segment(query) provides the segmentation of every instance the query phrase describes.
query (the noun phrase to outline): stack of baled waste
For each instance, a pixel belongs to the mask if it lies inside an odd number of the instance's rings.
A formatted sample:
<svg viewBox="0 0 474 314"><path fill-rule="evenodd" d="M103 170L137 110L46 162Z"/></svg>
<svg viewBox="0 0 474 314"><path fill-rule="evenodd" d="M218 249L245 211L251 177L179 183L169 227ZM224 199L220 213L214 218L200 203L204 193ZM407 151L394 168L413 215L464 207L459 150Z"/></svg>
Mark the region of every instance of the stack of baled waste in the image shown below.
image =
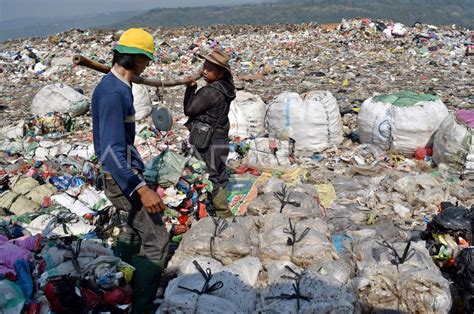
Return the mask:
<svg viewBox="0 0 474 314"><path fill-rule="evenodd" d="M464 109L451 113L444 119L434 137L433 158L436 164L445 163L455 172L472 180L474 179L474 111Z"/></svg>
<svg viewBox="0 0 474 314"><path fill-rule="evenodd" d="M439 97L427 94L418 94L407 91L403 91L398 93L392 94L375 96L368 99L362 104L357 121L360 134L360 143L373 144L385 150L395 150L407 156L413 156L417 147L431 148L433 144L433 136L442 122L448 114L448 110Z"/></svg>
<svg viewBox="0 0 474 314"><path fill-rule="evenodd" d="M372 235L371 237L354 239L354 250L357 265L356 276L353 280L353 285L357 291L358 296L363 303L367 312L377 309L383 309L414 313L448 313L452 303L448 280L443 277L440 271L433 262L426 247L425 241L413 242L409 241L405 242L396 241L392 243L388 241L374 239Z"/></svg>
<svg viewBox="0 0 474 314"><path fill-rule="evenodd" d="M289 140L290 138L294 140L294 150L297 156L306 157L310 157L316 152L320 152L330 147L341 143L343 139L342 124L339 108L336 100L330 92L326 91L313 91L302 95L292 92L285 92L275 97L268 107L265 119L267 131L270 138L276 138L282 140Z"/></svg>
<svg viewBox="0 0 474 314"><path fill-rule="evenodd" d="M251 213L247 216L226 220L209 217L194 223L192 227L183 237L182 242L169 263L166 273L179 275L167 286L159 313L177 312L190 313L221 313L224 307L226 312L238 313L273 312L304 313L308 311L339 312L357 312L359 308L355 293L349 284L352 268L339 257L331 242L323 212L318 203L318 194L313 186L299 184L291 188L273 176L265 185L260 187Z"/></svg>

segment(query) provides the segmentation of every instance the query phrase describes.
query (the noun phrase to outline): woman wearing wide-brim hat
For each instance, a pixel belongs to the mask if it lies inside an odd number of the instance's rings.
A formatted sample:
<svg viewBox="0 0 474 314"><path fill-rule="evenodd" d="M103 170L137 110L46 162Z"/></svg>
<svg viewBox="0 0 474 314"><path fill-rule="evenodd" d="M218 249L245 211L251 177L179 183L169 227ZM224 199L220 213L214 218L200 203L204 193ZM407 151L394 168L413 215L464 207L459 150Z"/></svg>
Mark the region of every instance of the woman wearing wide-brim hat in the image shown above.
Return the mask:
<svg viewBox="0 0 474 314"><path fill-rule="evenodd" d="M197 87L196 81L187 85L184 100L184 114L190 118L185 125L190 131L190 142L194 147L195 156L206 162L211 181L213 184L212 203L217 215L223 217L230 215L227 202L227 186L229 178L226 167L226 162L229 152L229 129L230 125L228 117L231 102L235 97L235 88L229 63L229 57L226 53L216 50L206 56L198 55L205 60L202 72L203 78L208 84L196 91Z"/></svg>

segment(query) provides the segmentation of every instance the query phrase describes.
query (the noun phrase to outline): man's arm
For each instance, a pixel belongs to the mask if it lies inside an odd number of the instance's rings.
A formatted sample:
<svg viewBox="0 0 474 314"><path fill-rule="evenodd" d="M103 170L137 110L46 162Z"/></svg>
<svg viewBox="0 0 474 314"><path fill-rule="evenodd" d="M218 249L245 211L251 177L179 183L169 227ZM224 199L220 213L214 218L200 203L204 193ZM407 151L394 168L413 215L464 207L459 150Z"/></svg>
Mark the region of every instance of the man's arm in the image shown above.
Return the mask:
<svg viewBox="0 0 474 314"><path fill-rule="evenodd" d="M138 175L133 172L127 160L128 147L126 147L125 138L125 125L124 127L125 113L122 104L122 98L120 94L115 92L104 95L99 101L100 133L101 158L101 162L105 164L122 191L125 195L130 196L143 181Z"/></svg>
<svg viewBox="0 0 474 314"><path fill-rule="evenodd" d="M105 164L122 191L125 195L130 196L134 193L137 193L141 200L142 204L149 213L157 213L165 209L163 202L157 193L149 188L141 178L133 172L127 160L127 155L128 149L125 142L125 130L124 121L126 115L121 105L122 99L119 93L111 93L103 96L99 101L100 131L100 144L103 152L101 161Z"/></svg>

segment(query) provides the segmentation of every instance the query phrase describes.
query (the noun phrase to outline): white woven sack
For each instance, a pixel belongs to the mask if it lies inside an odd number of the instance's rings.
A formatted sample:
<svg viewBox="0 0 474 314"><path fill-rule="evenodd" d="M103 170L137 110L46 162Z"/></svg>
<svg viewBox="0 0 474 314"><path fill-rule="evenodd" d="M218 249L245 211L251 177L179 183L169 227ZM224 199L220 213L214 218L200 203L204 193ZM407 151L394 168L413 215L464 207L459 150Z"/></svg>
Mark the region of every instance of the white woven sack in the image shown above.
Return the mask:
<svg viewBox="0 0 474 314"><path fill-rule="evenodd" d="M239 137L242 139L253 137L259 137L264 135L265 131L265 117L266 105L260 97L250 93L242 91L237 91L235 100L231 103L229 115L230 126L229 135L231 137Z"/></svg>
<svg viewBox="0 0 474 314"><path fill-rule="evenodd" d="M298 93L287 92L283 93L274 98L267 110L266 117L266 125L269 136L284 140L291 138L295 140L295 153L300 156L305 157L310 157L313 153L322 151L333 145L339 144L343 141L342 132L342 123L338 105L336 100L329 91L315 91L304 94L302 98Z"/></svg>
<svg viewBox="0 0 474 314"><path fill-rule="evenodd" d="M458 123L453 112L444 119L435 135L433 150L433 159L437 164L444 163L450 166L452 170L461 175L462 174L474 179L474 144L473 140L474 134L474 130L464 124Z"/></svg>
<svg viewBox="0 0 474 314"><path fill-rule="evenodd" d="M46 86L38 92L33 100L31 107L31 113L42 116L50 112L54 112L69 113L73 116L78 116L86 112L88 108L88 98L70 87L62 83L58 83Z"/></svg>
<svg viewBox="0 0 474 314"><path fill-rule="evenodd" d="M133 103L136 112L135 115L136 121L141 120L147 117L151 114L152 108L152 101L147 87L143 85L137 84L132 84Z"/></svg>
<svg viewBox="0 0 474 314"><path fill-rule="evenodd" d="M433 143L433 136L436 131L443 120L448 114L448 110L440 100L434 101L421 101L410 107L401 107L381 102L374 101L373 98L369 98L362 104L360 112L358 116L358 124L361 143L373 144L385 150L395 150L407 156L413 156L417 147L431 147Z"/></svg>

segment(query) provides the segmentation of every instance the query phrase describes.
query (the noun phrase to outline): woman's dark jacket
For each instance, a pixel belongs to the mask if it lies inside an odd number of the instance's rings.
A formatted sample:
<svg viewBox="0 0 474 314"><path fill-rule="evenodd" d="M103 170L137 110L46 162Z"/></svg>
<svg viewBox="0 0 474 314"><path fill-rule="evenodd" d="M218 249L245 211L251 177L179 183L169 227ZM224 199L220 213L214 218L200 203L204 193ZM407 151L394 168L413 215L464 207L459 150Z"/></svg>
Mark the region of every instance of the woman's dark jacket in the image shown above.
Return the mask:
<svg viewBox="0 0 474 314"><path fill-rule="evenodd" d="M213 127L220 117L222 116L214 132L213 137L218 138L224 138L228 137L230 124L228 117L231 102L235 99L235 88L233 82L227 79L223 79L209 83L196 92L197 86L188 86L185 93L184 102L184 112L189 118L185 125L190 130L192 126L192 123L196 120L207 123Z"/></svg>

